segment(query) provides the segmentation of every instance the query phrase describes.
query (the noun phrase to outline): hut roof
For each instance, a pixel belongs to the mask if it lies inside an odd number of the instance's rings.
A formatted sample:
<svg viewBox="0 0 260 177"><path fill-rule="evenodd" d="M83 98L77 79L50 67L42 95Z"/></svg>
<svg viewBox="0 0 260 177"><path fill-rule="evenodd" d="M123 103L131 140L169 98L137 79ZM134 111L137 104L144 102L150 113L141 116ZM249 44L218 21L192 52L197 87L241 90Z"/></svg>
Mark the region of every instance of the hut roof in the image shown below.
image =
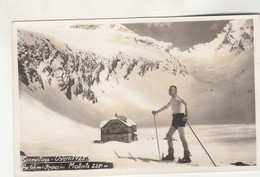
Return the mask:
<svg viewBox="0 0 260 177"><path fill-rule="evenodd" d="M109 120L102 121L100 124L100 128L104 127L110 120L119 120L120 121L129 127L137 124L135 123L131 120L127 118L125 121L119 118L115 117L114 117Z"/></svg>

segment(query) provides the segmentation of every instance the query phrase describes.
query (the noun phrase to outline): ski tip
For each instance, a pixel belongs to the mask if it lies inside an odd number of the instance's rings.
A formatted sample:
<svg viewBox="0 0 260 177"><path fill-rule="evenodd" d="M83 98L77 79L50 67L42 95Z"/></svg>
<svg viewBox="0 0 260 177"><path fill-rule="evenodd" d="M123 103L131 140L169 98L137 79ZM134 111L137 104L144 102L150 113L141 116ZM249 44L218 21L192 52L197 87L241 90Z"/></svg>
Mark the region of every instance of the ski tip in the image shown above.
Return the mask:
<svg viewBox="0 0 260 177"><path fill-rule="evenodd" d="M114 149L114 153L118 156L116 157L121 158L117 153Z"/></svg>
<svg viewBox="0 0 260 177"><path fill-rule="evenodd" d="M130 152L128 152L132 159L136 161L137 161L136 158L134 158Z"/></svg>

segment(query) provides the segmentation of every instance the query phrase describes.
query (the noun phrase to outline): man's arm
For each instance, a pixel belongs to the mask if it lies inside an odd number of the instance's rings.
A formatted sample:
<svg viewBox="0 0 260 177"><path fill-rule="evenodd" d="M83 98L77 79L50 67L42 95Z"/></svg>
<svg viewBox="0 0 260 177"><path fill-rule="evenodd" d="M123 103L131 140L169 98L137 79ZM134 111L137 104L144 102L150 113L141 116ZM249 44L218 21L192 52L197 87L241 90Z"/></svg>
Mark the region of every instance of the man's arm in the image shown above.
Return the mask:
<svg viewBox="0 0 260 177"><path fill-rule="evenodd" d="M168 108L171 104L171 99L168 104L164 106L160 109L156 111L152 111L152 112L154 115L158 114L158 113L163 111Z"/></svg>
<svg viewBox="0 0 260 177"><path fill-rule="evenodd" d="M182 102L181 103L185 105L185 118L184 116L183 121L187 121L189 117L188 112L188 107L186 101L185 101L180 97L178 95L178 99Z"/></svg>
<svg viewBox="0 0 260 177"><path fill-rule="evenodd" d="M185 114L187 117L188 113L188 110L186 101L185 101L180 97L178 95L178 99L182 102L180 103L184 104L185 108Z"/></svg>

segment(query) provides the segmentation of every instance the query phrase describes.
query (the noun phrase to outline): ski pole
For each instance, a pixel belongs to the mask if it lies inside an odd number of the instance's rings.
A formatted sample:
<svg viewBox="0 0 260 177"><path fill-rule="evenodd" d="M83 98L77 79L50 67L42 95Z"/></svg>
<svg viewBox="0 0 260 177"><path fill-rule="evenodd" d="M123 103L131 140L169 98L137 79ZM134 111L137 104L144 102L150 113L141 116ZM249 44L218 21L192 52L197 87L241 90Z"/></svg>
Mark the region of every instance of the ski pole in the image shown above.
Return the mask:
<svg viewBox="0 0 260 177"><path fill-rule="evenodd" d="M159 144L158 135L157 128L155 115L154 114L154 119L155 127L156 135L158 148L159 157L159 161L161 158L160 153L160 149Z"/></svg>
<svg viewBox="0 0 260 177"><path fill-rule="evenodd" d="M195 133L188 122L187 123L188 125L194 135L197 139L204 150L207 154L211 161L214 165L216 168L216 165L211 157L205 148L202 144L198 137L197 137Z"/></svg>

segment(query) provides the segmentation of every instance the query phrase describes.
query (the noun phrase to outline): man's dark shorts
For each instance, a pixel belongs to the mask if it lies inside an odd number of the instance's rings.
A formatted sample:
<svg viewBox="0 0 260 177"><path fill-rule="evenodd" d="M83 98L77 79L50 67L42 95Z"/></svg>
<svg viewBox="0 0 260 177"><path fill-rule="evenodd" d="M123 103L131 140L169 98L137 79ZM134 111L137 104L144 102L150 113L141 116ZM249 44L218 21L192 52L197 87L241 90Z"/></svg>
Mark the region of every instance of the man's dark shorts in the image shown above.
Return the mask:
<svg viewBox="0 0 260 177"><path fill-rule="evenodd" d="M172 114L173 119L172 120L172 126L177 129L179 127L185 127L186 121L183 121L183 117L185 117L184 113L179 113L177 114Z"/></svg>

